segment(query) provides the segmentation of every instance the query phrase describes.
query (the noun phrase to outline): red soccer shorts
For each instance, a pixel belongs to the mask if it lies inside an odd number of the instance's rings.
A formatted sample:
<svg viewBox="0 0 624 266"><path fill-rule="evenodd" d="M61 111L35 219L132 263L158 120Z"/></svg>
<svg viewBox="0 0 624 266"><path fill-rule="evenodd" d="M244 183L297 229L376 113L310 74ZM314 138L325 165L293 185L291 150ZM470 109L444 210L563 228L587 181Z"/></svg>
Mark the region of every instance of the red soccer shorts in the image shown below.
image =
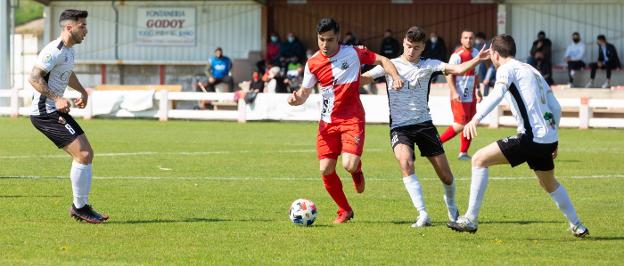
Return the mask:
<svg viewBox="0 0 624 266"><path fill-rule="evenodd" d="M360 156L362 156L365 138L365 123L361 122L350 124L342 124L338 123L334 124L328 124L322 121L320 121L317 139L317 155L319 160L328 158L331 159L336 159L340 154L344 152Z"/></svg>
<svg viewBox="0 0 624 266"><path fill-rule="evenodd" d="M468 102L460 102L451 100L451 106L454 118L454 122L460 124L464 125L468 123L476 113L476 101Z"/></svg>

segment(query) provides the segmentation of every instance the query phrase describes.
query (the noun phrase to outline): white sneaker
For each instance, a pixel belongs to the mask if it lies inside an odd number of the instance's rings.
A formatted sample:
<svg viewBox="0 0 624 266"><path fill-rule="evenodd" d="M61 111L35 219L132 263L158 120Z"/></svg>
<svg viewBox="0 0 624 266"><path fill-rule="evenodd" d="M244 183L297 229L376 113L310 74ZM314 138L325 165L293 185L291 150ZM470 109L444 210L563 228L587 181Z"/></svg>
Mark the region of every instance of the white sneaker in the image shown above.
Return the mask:
<svg viewBox="0 0 624 266"><path fill-rule="evenodd" d="M478 223L476 220L472 221L467 218L463 216L461 216L454 222L448 222L447 227L455 231L459 232L463 232L476 233L478 227Z"/></svg>
<svg viewBox="0 0 624 266"><path fill-rule="evenodd" d="M606 88L610 87L609 81L605 81L601 87L602 88Z"/></svg>
<svg viewBox="0 0 624 266"><path fill-rule="evenodd" d="M416 219L418 220L410 226L413 228L417 228L430 226L432 225L431 220L428 216L420 216Z"/></svg>
<svg viewBox="0 0 624 266"><path fill-rule="evenodd" d="M589 81L586 85L585 88L592 88L593 86L593 81Z"/></svg>
<svg viewBox="0 0 624 266"><path fill-rule="evenodd" d="M471 156L470 156L466 153L459 153L458 158L458 160L466 161L470 161L471 160Z"/></svg>
<svg viewBox="0 0 624 266"><path fill-rule="evenodd" d="M583 224L579 222L579 223L570 227L570 231L572 232L575 237L583 238L589 236L589 232L588 228L583 225Z"/></svg>

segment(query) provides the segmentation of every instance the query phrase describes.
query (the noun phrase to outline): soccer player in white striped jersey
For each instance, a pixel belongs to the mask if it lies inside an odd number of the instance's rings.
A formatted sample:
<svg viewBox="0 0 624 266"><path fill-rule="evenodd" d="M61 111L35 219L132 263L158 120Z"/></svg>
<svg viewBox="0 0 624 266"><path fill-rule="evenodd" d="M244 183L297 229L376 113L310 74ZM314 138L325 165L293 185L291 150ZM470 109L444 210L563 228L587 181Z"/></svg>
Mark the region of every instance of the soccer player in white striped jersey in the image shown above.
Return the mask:
<svg viewBox="0 0 624 266"><path fill-rule="evenodd" d="M431 81L438 74L461 74L475 67L482 60L486 60L490 57L488 52L482 50L474 59L458 65L447 64L438 60L421 59L420 55L424 51L426 35L423 30L416 26L408 29L403 42L403 53L400 57L391 60L397 69L404 82L400 90L388 89L390 116L390 142L397 160L401 169L404 184L419 215L412 227L420 227L432 225L426 209L421 186L414 168L415 155L414 150L416 143L422 157L427 157L443 184L445 192L444 198L448 211L448 217L450 221L455 221L459 214L455 202L455 187L454 178L449 166L442 144L429 112L428 101ZM371 83L374 78L386 76L389 89L394 79L380 67L376 67L362 75L362 83Z"/></svg>
<svg viewBox="0 0 624 266"><path fill-rule="evenodd" d="M492 41L490 52L490 58L497 69L496 83L493 89L482 103L482 107L465 127L463 132L467 138L471 139L477 136L477 124L505 98L509 104L514 117L518 122L517 135L501 139L477 151L472 158L472 172L469 205L466 213L454 222L449 222L448 227L456 231L476 233L478 225L478 216L487 186L488 180L488 168L494 165L509 164L513 167L526 162L535 173L543 189L548 192L559 209L567 219L572 233L577 237L583 237L588 235L589 231L580 221L565 188L557 180L554 175L554 159L557 155L558 137L558 130L561 114L561 108L551 89L538 71L529 65L518 61L514 57L517 50L512 36L503 34L495 37Z"/></svg>
<svg viewBox="0 0 624 266"><path fill-rule="evenodd" d="M70 109L70 102L62 97L68 85L83 95L75 101L76 107L83 108L87 105L88 95L73 71L75 55L74 45L79 44L83 41L87 33L86 19L88 15L87 11L69 9L63 11L60 16L59 23L61 27L61 36L44 47L40 53L30 76L29 81L35 90L30 118L33 125L59 148L61 148L71 156L73 160L70 172L73 196L73 203L69 210L70 216L79 221L85 221L89 223L102 223L109 219L108 215L96 212L88 203L88 197L91 187L93 151L91 146L82 129L69 113Z"/></svg>

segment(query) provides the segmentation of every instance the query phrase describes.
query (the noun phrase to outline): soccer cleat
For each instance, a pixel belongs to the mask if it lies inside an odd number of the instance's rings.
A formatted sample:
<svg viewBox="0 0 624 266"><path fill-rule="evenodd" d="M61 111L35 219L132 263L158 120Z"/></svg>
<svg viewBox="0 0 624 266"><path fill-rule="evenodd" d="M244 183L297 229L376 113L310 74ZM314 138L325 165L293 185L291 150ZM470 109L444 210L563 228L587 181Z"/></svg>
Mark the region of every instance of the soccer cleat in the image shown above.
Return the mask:
<svg viewBox="0 0 624 266"><path fill-rule="evenodd" d="M575 237L582 238L589 236L589 230L583 224L579 222L579 223L575 225L570 227L570 231L572 232Z"/></svg>
<svg viewBox="0 0 624 266"><path fill-rule="evenodd" d="M410 226L413 228L417 228L430 226L432 225L431 220L428 216L420 216L416 219L418 220Z"/></svg>
<svg viewBox="0 0 624 266"><path fill-rule="evenodd" d="M585 88L592 88L593 86L593 81L589 81L586 85Z"/></svg>
<svg viewBox="0 0 624 266"><path fill-rule="evenodd" d="M471 156L470 156L466 153L459 153L458 158L458 160L466 161L470 161L471 160Z"/></svg>
<svg viewBox="0 0 624 266"><path fill-rule="evenodd" d="M352 211L338 210L337 212L338 216L337 217L333 222L333 224L338 224L345 223L354 218L354 212Z"/></svg>
<svg viewBox="0 0 624 266"><path fill-rule="evenodd" d="M459 216L459 212L456 206L451 206L447 208L447 212L448 216L450 222L456 222Z"/></svg>
<svg viewBox="0 0 624 266"><path fill-rule="evenodd" d="M467 218L463 216L461 216L454 222L448 222L447 227L455 231L459 232L463 232L476 233L477 229L478 226L477 221L471 221Z"/></svg>
<svg viewBox="0 0 624 266"><path fill-rule="evenodd" d="M84 221L88 223L98 224L108 220L109 216L105 214L101 214L94 210L90 205L86 205L79 209L72 204L69 210L71 217L78 221Z"/></svg>
<svg viewBox="0 0 624 266"><path fill-rule="evenodd" d="M363 193L365 189L365 181L364 177L363 172L360 171L360 172L356 174L352 174L353 182L354 180L355 191L358 193Z"/></svg>
<svg viewBox="0 0 624 266"><path fill-rule="evenodd" d="M610 87L609 81L605 81L601 87L602 88L606 88Z"/></svg>

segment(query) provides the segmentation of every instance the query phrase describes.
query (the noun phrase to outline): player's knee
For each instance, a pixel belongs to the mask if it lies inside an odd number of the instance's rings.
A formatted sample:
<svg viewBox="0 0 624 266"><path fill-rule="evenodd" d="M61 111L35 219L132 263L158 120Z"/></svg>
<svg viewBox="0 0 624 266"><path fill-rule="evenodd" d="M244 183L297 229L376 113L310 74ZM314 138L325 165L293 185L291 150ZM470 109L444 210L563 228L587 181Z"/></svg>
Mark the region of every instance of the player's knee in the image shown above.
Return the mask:
<svg viewBox="0 0 624 266"><path fill-rule="evenodd" d="M399 162L401 169L403 173L408 173L412 172L414 168L414 164L412 160L410 159L400 159Z"/></svg>
<svg viewBox="0 0 624 266"><path fill-rule="evenodd" d="M335 169L333 167L325 166L321 166L320 169L320 174L323 176L329 175L333 173L334 171L335 173Z"/></svg>
<svg viewBox="0 0 624 266"><path fill-rule="evenodd" d="M91 164L93 159L93 152L91 149L87 149L87 150L80 151L74 159L80 163L83 164Z"/></svg>
<svg viewBox="0 0 624 266"><path fill-rule="evenodd" d="M351 162L343 162L343 167L346 171L350 173L354 173L358 170L357 163Z"/></svg>
<svg viewBox="0 0 624 266"><path fill-rule="evenodd" d="M486 158L481 151L482 150L478 150L473 156L471 161L472 167L485 167L489 166L487 164Z"/></svg>

